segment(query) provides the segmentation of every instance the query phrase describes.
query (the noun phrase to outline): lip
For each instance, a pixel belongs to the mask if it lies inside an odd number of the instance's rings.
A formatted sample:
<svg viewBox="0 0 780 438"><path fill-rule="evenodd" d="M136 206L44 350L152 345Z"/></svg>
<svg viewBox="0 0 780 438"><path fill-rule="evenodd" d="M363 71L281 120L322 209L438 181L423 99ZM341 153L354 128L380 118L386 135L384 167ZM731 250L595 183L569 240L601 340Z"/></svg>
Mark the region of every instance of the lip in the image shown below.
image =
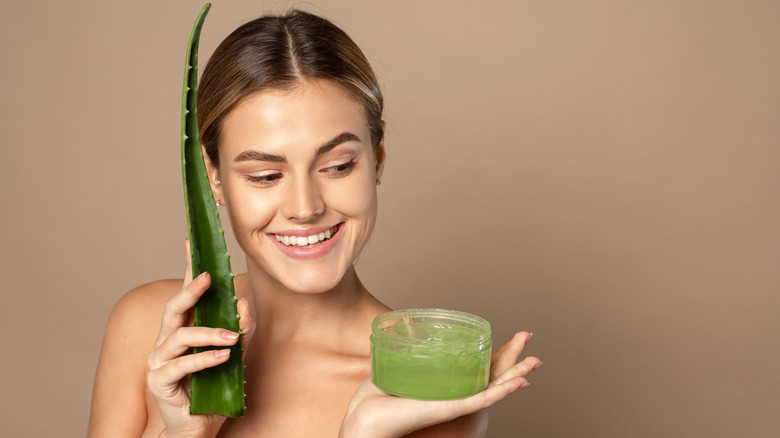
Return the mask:
<svg viewBox="0 0 780 438"><path fill-rule="evenodd" d="M296 229L284 230L272 233L267 233L271 236L276 235L286 235L299 237L303 236L303 237L323 232L336 226L340 228L343 223L337 223L339 224L301 229Z"/></svg>
<svg viewBox="0 0 780 438"><path fill-rule="evenodd" d="M286 235L299 237L306 236L325 231L334 227L334 225L318 227L314 227L305 229L295 229L282 231L274 233L268 233L267 236L278 249L284 254L292 258L303 259L320 257L326 254L336 245L342 234L343 222L336 225L338 229L334 235L326 241L311 248L295 247L289 247L276 240L275 235Z"/></svg>

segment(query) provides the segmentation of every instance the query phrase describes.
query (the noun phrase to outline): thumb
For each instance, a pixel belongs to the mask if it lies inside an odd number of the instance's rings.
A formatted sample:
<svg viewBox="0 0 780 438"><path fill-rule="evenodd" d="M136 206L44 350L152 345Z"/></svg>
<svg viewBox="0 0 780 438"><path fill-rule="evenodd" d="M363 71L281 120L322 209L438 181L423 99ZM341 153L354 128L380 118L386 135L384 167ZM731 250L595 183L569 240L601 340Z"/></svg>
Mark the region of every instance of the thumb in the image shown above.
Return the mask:
<svg viewBox="0 0 780 438"><path fill-rule="evenodd" d="M251 307L245 298L241 298L237 304L237 308L239 316L239 325L242 335L242 347L244 351L246 355L246 348L256 329L256 322L251 313Z"/></svg>

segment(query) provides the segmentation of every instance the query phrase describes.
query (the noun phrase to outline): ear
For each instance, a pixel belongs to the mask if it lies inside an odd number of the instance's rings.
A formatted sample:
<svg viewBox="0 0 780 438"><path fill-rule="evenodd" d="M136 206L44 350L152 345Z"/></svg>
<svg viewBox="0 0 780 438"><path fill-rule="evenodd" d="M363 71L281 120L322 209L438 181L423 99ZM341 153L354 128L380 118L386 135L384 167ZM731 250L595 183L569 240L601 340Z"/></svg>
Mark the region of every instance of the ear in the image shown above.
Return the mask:
<svg viewBox="0 0 780 438"><path fill-rule="evenodd" d="M376 149L376 166L375 168L377 181L381 180L383 172L385 162L387 157L386 152L384 145L384 134L386 123L383 121L381 121L383 134L380 140L379 144Z"/></svg>
<svg viewBox="0 0 780 438"><path fill-rule="evenodd" d="M221 184L215 183L220 180L218 169L215 167L209 158L204 147L202 146L203 155L207 174L209 179L209 182L215 201L218 201L220 204L225 205Z"/></svg>

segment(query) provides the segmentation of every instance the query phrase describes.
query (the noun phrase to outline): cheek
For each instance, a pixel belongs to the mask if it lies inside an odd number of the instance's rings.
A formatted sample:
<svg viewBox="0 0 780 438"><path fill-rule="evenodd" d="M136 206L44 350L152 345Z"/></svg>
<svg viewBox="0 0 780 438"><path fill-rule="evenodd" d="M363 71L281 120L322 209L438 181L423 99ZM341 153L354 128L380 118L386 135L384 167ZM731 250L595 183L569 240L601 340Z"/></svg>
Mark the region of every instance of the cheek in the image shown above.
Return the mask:
<svg viewBox="0 0 780 438"><path fill-rule="evenodd" d="M343 215L358 220L363 220L368 228L372 227L376 214L377 205L376 202L376 192L372 177L361 176L361 178L356 178L348 183L340 184L330 191L326 204Z"/></svg>
<svg viewBox="0 0 780 438"><path fill-rule="evenodd" d="M276 203L272 196L260 196L254 195L248 190L242 191L227 191L225 195L231 223L236 238L240 243L248 233L252 233L263 228L273 219L276 209Z"/></svg>

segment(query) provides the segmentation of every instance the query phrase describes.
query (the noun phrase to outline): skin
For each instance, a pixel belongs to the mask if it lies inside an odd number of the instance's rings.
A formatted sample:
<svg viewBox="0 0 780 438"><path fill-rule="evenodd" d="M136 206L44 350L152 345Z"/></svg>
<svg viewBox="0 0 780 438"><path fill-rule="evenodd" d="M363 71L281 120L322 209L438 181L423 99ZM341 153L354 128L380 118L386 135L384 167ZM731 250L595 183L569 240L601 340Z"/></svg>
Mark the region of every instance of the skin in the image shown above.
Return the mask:
<svg viewBox="0 0 780 438"><path fill-rule="evenodd" d="M390 309L367 292L355 273L354 262L371 235L376 217L376 182L381 176L385 160L384 145L372 146L363 108L338 87L326 81L309 79L291 90L269 90L248 97L225 117L220 145L220 167L207 163L215 199L226 206L237 241L246 253L247 273L235 278L244 351L247 415L245 419L227 419L213 415L188 415L188 374L228 360L219 350L187 355L192 346L229 346L237 342L236 334L220 329L192 327L191 308L211 282L206 273L193 280L156 282L136 288L120 300L110 315L96 378L88 436L287 437L305 436L342 437L484 437L488 407L528 383L524 377L542 363L533 356L515 364L531 334L521 332L494 353L489 389L466 399L440 402L409 400L387 395L370 383L370 325L374 317ZM317 249L288 250L275 239L274 234L288 235L338 227L338 234ZM184 279L192 278L189 261Z"/></svg>

